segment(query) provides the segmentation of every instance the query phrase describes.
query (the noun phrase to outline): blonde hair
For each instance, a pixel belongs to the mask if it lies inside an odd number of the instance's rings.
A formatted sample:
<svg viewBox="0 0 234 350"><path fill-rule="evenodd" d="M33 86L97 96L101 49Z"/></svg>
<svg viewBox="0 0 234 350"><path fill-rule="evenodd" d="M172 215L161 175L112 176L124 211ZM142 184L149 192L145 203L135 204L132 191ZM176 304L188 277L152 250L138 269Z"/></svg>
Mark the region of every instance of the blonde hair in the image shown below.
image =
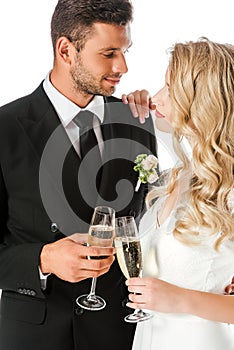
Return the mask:
<svg viewBox="0 0 234 350"><path fill-rule="evenodd" d="M176 149L183 135L191 142L193 150L191 163L193 172L189 193L189 201L183 209L183 218L177 221L174 233L177 238L185 242L189 242L190 238L199 236L199 229L206 233L211 234L222 232L220 237L216 242L215 247L216 249L224 238L233 235L234 220L228 205L228 196L233 187L234 153L234 46L227 44L220 44L212 42L205 38L201 38L198 42L176 43L170 51L171 56L169 65L170 81L170 93L172 104L172 116ZM178 171L173 170L170 182L166 192L171 193L178 179ZM188 162L185 155L183 155L183 169L188 168ZM158 194L156 190L148 196L150 200Z"/></svg>

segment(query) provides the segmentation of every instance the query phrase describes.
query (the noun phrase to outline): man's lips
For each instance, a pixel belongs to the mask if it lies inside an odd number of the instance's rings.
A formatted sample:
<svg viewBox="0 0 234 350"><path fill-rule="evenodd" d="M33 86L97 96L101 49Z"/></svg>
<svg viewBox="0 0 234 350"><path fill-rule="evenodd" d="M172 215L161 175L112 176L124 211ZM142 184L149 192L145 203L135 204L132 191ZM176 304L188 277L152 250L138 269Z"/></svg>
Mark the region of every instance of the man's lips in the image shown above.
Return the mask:
<svg viewBox="0 0 234 350"><path fill-rule="evenodd" d="M155 112L156 117L159 118L164 118L166 117L162 114L156 109Z"/></svg>
<svg viewBox="0 0 234 350"><path fill-rule="evenodd" d="M111 78L105 78L106 81L112 85L116 85L120 82L120 78L113 78L109 77Z"/></svg>

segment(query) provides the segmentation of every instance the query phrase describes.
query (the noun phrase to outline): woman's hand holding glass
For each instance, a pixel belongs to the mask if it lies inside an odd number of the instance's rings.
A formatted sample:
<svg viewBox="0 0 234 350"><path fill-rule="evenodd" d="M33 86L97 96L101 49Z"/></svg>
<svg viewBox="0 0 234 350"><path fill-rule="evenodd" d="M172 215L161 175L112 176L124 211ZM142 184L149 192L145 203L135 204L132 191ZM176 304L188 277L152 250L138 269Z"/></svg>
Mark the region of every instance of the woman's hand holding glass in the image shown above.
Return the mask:
<svg viewBox="0 0 234 350"><path fill-rule="evenodd" d="M118 262L121 269L124 275L127 279L131 277L141 277L142 271L142 254L141 249L140 238L134 218L135 217L128 216L124 217L120 217L116 219L115 232L115 240L114 240ZM152 315L143 311L142 309L138 308L131 314L126 316L125 319L126 322L135 323L141 321L146 320L152 317Z"/></svg>
<svg viewBox="0 0 234 350"><path fill-rule="evenodd" d="M189 304L190 294L190 289L181 288L177 286L154 277L145 277L143 278L131 278L126 281L126 284L130 293L129 298L130 302L126 305L132 309L143 308L150 310L166 313L189 313Z"/></svg>

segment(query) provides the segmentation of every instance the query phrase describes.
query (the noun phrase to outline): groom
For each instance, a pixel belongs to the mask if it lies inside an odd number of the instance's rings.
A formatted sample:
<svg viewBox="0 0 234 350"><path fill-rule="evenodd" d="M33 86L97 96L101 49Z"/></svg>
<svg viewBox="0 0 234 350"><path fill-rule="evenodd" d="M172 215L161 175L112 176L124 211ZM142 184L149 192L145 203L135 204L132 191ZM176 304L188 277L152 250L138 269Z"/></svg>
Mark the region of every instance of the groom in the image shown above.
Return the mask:
<svg viewBox="0 0 234 350"><path fill-rule="evenodd" d="M135 327L122 321L127 312L126 304L127 292L124 278L114 258L113 248L88 247L84 245L85 235L74 234L87 231L94 207L99 204L113 206L118 216L133 215L138 220L143 210L146 185L142 185L137 193L133 191L139 177L133 170L134 160L139 153L156 153L155 137L151 133L153 126L149 119L142 127L131 115L129 108L111 95L127 69L125 53L131 44L130 25L132 18L132 6L129 0L59 0L51 20L51 31L54 54L54 64L51 72L33 93L0 108L0 287L2 291L0 318L0 348L6 350L52 350L131 349ZM91 277L98 277L97 291L108 303L102 311L85 311L76 305L76 298L90 290ZM107 256L103 259L87 259L87 256ZM91 117L90 122L83 125Z"/></svg>

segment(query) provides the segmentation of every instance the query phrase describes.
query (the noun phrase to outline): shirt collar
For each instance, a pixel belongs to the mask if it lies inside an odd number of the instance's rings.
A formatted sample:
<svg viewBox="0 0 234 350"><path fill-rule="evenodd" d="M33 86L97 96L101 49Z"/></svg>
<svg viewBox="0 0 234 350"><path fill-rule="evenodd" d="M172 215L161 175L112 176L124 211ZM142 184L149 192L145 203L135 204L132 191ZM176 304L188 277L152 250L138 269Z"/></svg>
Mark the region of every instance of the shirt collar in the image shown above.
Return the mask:
<svg viewBox="0 0 234 350"><path fill-rule="evenodd" d="M103 96L96 95L92 100L86 107L87 108L82 109L62 94L54 87L50 81L49 76L50 78L50 73L48 73L43 83L43 87L47 95L54 107L64 127L66 127L73 119L79 112L81 110L89 110L94 113L99 119L102 124L104 117L104 101Z"/></svg>

